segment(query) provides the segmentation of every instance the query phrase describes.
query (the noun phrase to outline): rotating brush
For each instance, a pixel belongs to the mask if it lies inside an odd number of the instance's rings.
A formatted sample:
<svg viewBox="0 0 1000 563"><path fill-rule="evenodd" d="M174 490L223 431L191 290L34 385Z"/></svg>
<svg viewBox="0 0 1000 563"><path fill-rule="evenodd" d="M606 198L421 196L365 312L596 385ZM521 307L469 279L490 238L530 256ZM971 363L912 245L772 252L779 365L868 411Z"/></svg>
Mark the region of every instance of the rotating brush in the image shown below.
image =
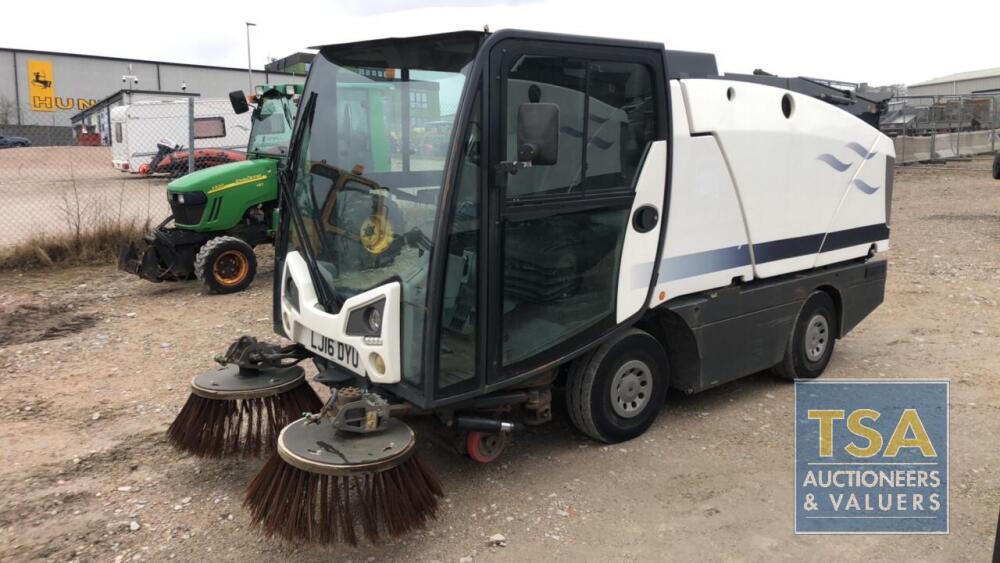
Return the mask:
<svg viewBox="0 0 1000 563"><path fill-rule="evenodd" d="M282 430L274 453L248 485L244 501L253 522L268 536L277 536L289 541L325 544L340 543L356 545L361 537L375 544L385 537L399 536L424 525L427 519L434 518L442 490L438 481L416 454L415 434L405 423L388 417L388 406L375 395L350 388L340 390L317 415L309 415L294 422ZM335 402L336 415L328 407Z"/></svg>
<svg viewBox="0 0 1000 563"><path fill-rule="evenodd" d="M307 412L315 412L323 404L306 380L304 370L294 364L305 357L294 347L281 347L260 343L250 337L240 337L224 355L216 359L223 367L199 375L191 381L191 393L182 409L167 431L168 441L179 450L202 457L257 456L273 449L279 430Z"/></svg>

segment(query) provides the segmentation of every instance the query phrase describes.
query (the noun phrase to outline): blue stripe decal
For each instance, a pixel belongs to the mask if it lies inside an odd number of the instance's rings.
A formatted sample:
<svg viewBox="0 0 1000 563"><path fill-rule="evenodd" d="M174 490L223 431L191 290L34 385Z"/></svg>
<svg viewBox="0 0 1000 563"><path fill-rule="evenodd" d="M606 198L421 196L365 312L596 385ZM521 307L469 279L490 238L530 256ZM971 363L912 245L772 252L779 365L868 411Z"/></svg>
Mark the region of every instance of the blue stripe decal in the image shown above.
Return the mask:
<svg viewBox="0 0 1000 563"><path fill-rule="evenodd" d="M752 245L757 264L826 252L863 244L867 244L889 239L889 227L884 223L837 231L765 242ZM749 245L739 245L661 259L658 271L658 283L662 283L752 265ZM643 263L632 266L632 289L639 289L647 287L650 279L652 263Z"/></svg>
<svg viewBox="0 0 1000 563"><path fill-rule="evenodd" d="M677 280L696 276L751 265L749 245L736 246L716 249L679 256L665 258L660 262L659 277L660 282Z"/></svg>

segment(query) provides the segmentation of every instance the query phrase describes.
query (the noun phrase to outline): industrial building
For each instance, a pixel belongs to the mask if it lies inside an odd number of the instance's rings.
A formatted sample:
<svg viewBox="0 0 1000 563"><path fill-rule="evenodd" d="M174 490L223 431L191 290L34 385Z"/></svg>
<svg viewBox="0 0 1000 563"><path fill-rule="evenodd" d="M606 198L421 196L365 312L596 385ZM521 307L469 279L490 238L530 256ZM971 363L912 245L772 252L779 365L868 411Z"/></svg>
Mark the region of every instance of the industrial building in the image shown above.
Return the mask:
<svg viewBox="0 0 1000 563"><path fill-rule="evenodd" d="M25 50L0 47L0 127L12 135L21 127L59 127L68 135L74 117L102 102L121 103L131 97L121 92L141 91L143 97L154 97L159 91L165 95L196 94L203 98L225 98L230 91L248 88L248 69L240 68L31 50ZM277 82L304 83L307 54L297 53L291 57L287 69L278 61L252 73L254 84Z"/></svg>
<svg viewBox="0 0 1000 563"><path fill-rule="evenodd" d="M907 95L912 96L930 96L984 94L995 94L1000 88L1000 67L982 70L962 72L928 80L914 84L908 86Z"/></svg>

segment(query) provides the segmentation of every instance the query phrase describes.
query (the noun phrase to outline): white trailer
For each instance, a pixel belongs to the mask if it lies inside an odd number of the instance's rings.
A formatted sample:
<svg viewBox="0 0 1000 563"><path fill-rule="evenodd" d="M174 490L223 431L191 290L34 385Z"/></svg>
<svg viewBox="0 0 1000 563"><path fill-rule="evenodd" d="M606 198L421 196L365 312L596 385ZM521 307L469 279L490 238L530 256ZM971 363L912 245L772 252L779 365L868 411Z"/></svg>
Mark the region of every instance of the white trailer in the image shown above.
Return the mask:
<svg viewBox="0 0 1000 563"><path fill-rule="evenodd" d="M187 99L177 100L145 100L111 109L111 131L112 165L119 171L137 173L143 164L148 164L157 153L159 141L168 140L170 145L177 144L187 147L190 134L190 111ZM251 126L249 113L238 115L234 113L228 99L194 99L194 144L196 149L224 149L245 151Z"/></svg>

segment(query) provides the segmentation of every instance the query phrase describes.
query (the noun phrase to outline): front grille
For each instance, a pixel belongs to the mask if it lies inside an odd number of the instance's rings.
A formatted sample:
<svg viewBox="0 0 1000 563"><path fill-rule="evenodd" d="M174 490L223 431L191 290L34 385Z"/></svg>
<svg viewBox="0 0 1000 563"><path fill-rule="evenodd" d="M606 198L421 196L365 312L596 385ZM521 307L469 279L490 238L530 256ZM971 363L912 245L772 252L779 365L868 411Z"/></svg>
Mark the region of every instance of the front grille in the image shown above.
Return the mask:
<svg viewBox="0 0 1000 563"><path fill-rule="evenodd" d="M185 204L181 204L174 200L170 200L170 204L175 223L189 225L195 225L200 223L203 214L206 207L204 203L195 205Z"/></svg>
<svg viewBox="0 0 1000 563"><path fill-rule="evenodd" d="M206 195L200 192L186 193L180 193L168 192L168 201L176 224L191 225L196 225L200 223L206 207L207 200ZM185 203L180 203L179 199L182 195L185 199Z"/></svg>

